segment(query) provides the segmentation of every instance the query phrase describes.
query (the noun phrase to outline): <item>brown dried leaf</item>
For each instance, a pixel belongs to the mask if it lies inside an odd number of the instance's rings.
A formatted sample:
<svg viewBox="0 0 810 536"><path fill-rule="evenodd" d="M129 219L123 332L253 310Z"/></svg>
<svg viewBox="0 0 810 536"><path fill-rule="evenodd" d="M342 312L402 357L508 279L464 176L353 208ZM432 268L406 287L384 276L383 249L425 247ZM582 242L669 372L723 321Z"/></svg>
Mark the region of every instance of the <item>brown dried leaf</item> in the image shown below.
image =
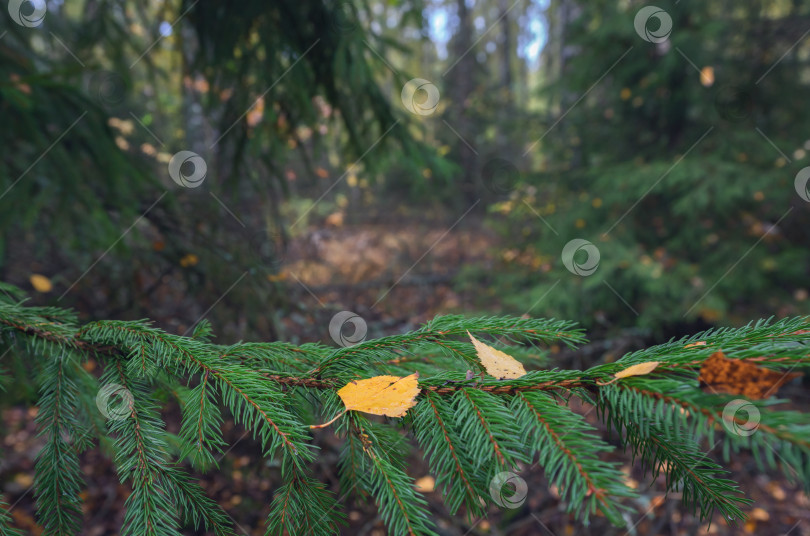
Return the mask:
<svg viewBox="0 0 810 536"><path fill-rule="evenodd" d="M744 360L727 358L722 351L717 351L704 361L701 367L699 377L700 383L714 392L742 395L754 400L764 399L774 394L786 383L802 375L801 373L785 373L764 368Z"/></svg>

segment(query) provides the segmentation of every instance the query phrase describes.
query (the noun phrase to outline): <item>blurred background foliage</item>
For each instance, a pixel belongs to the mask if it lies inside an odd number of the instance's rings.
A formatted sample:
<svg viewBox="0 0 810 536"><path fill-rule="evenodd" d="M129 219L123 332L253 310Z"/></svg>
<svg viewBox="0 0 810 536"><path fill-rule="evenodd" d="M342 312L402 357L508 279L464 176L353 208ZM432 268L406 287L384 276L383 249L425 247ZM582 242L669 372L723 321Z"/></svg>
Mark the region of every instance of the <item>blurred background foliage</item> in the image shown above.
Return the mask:
<svg viewBox="0 0 810 536"><path fill-rule="evenodd" d="M810 211L793 186L795 174L808 164L809 140L806 132L810 111L798 96L807 90L807 31L810 6L797 2L702 2L697 4L655 3L672 17L673 29L668 39L657 44L641 41L630 23L640 5L614 2L592 2L560 13L565 43L550 42L546 52L557 51L557 76L544 87L551 115L540 128L564 114L564 118L533 150L537 167L528 170L508 200L492 207L500 215L504 231L514 238L518 258L530 257L527 269L496 284L517 308L529 306L559 281L560 288L547 294L545 311L611 329L635 324L664 335L686 324L738 324L759 316L806 313ZM600 267L592 276L572 280L556 254L573 235L596 243L601 253ZM538 225L538 214L549 223Z"/></svg>
<svg viewBox="0 0 810 536"><path fill-rule="evenodd" d="M339 309L355 309L370 320L370 334L404 328L437 313L471 309L574 319L602 336L633 330L659 340L709 325L738 324L757 317L808 313L808 205L793 188L794 175L808 164L808 68L810 5L793 1L657 3L672 19L672 35L658 43L643 41L634 28L634 16L645 3L624 1L376 0L357 2L230 2L95 0L45 3L43 24L30 28L14 23L7 10L0 10L0 114L4 155L0 163L0 278L39 291L37 301L74 307L86 318L153 318L181 334L207 315L226 339L326 339L328 318ZM202 187L191 189L175 185L166 169L172 155L183 149L202 155L209 171ZM402 85L417 76L436 85L442 93L435 114L411 115L401 103ZM569 273L560 259L564 245L577 237L594 243L600 251L599 269L586 278ZM417 296L410 301L388 297L386 309L374 307L399 285ZM460 251L450 261L433 259L446 243ZM325 258L330 247L343 252L342 265ZM374 271L361 264L377 255ZM381 254L365 244L385 244Z"/></svg>

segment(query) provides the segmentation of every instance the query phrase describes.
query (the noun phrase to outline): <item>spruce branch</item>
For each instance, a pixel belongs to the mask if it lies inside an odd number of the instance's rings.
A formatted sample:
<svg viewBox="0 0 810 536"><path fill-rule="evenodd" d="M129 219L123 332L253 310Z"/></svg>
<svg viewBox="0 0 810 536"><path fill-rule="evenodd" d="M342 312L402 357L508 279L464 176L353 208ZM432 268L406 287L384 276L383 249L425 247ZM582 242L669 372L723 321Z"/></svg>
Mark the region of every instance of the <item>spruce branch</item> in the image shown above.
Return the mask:
<svg viewBox="0 0 810 536"><path fill-rule="evenodd" d="M9 510L8 503L3 498L0 494L0 536L24 536L22 531L11 526L12 519Z"/></svg>
<svg viewBox="0 0 810 536"><path fill-rule="evenodd" d="M114 458L121 482L131 482L132 492L125 502L126 512L122 533L126 536L179 536L179 505L171 502L172 490L163 475L168 465L168 446L163 424L159 417L158 407L151 403L146 382L142 379L133 380L126 375L124 364L117 361L108 365L102 377L102 385L114 384L122 386L128 394L123 400L123 404L114 411L108 420L109 433L114 436Z"/></svg>
<svg viewBox="0 0 810 536"><path fill-rule="evenodd" d="M302 473L293 473L286 483L281 486L274 497L268 517L266 534L272 534L281 536L285 534L297 534L311 536L339 534L339 525L343 523L343 516L332 493L327 490L324 484Z"/></svg>
<svg viewBox="0 0 810 536"><path fill-rule="evenodd" d="M139 325L134 329L119 322L102 322L85 328L82 332L82 337L91 337L129 346L147 345L144 355L149 356L156 367L169 367L179 373L192 374L199 373L215 382L225 403L238 423L244 425L258 436L267 452L282 448L286 453L284 460L300 466L314 458L311 447L306 441L308 435L304 426L278 402L284 398L275 382L266 381L260 372L249 369L238 362L220 359L220 354L206 342L169 334L145 325ZM202 442L213 445L219 441L214 437Z"/></svg>
<svg viewBox="0 0 810 536"><path fill-rule="evenodd" d="M223 418L215 397L217 393L211 383L209 374L204 374L199 384L194 388L185 392L182 396L183 404L183 415L181 425L180 436L183 441L183 449L179 459L189 458L193 466L204 470L217 464L214 454L223 454L223 447L227 444L222 436L222 428Z"/></svg>
<svg viewBox="0 0 810 536"><path fill-rule="evenodd" d="M373 426L367 419L359 414L348 414L347 427L351 440L360 442L363 472L357 482L377 503L381 516L392 533L413 536L436 535L427 508L427 503L423 496L415 490L414 481L404 470L404 453L397 451L402 441L401 437L392 437L390 433Z"/></svg>
<svg viewBox="0 0 810 536"><path fill-rule="evenodd" d="M43 520L43 527L48 534L61 535L75 534L80 530L82 517L80 492L83 485L79 464L78 453L89 445L89 439L84 428L78 419L78 404L79 394L75 377L75 364L70 354L52 357L46 364L40 376L40 389L39 412L36 419L40 436L45 438L45 444L37 456L35 478L38 517Z"/></svg>
<svg viewBox="0 0 810 536"><path fill-rule="evenodd" d="M454 405L456 426L460 433L461 439L471 453L474 469L486 475L489 481L498 471L516 469L518 462L528 462L527 449L520 441L521 429L506 401L502 398L484 391L469 388L460 390L451 398Z"/></svg>
<svg viewBox="0 0 810 536"><path fill-rule="evenodd" d="M206 496L199 484L195 482L185 473L173 467L169 467L161 473L168 485L173 502L179 506L181 519L184 525L212 531L216 536L226 536L234 534L230 519L221 506Z"/></svg>
<svg viewBox="0 0 810 536"><path fill-rule="evenodd" d="M471 453L454 424L454 408L450 403L435 393L427 392L415 408L413 419L415 436L430 465L437 476L436 483L442 490L445 503L451 513L456 513L461 506L465 506L471 516L483 515L483 498L487 496L488 491L476 474L475 463L471 457Z"/></svg>
<svg viewBox="0 0 810 536"><path fill-rule="evenodd" d="M627 441L632 447L634 457L638 455L641 459L643 467L652 474L655 480L666 465L666 489L675 491L682 490L682 498L685 505L699 511L700 519L711 520L716 509L732 524L746 517L741 508L754 502L743 497L739 488L733 481L720 477L729 473L699 450L693 441L668 434L662 429L653 429L650 436L643 436L631 427L627 432Z"/></svg>
<svg viewBox="0 0 810 536"><path fill-rule="evenodd" d="M657 398L646 399L641 393L624 386L603 391L599 410L608 426L609 432L615 431L626 448L630 448L634 458L639 457L646 474L651 474L653 479L658 477L662 468L666 467L666 490L683 490L683 500L686 505L699 510L701 519L710 519L716 510L733 523L746 517L740 508L752 502L740 496L740 491L735 484L721 475L728 474L723 469L699 450L697 442L701 437L703 429L711 428L712 422L702 418L694 419L678 405L668 404ZM713 449L717 444L712 438L708 440Z"/></svg>
<svg viewBox="0 0 810 536"><path fill-rule="evenodd" d="M737 451L745 447L753 452L758 463L765 461L770 468L781 468L788 479L810 489L810 414L793 411L777 411L770 408L781 401L749 401L730 395L706 393L682 383L675 385L672 380L637 380L619 386L619 392L608 390L602 392L614 412L608 419L617 430L633 419L645 434L649 434L649 426L656 425L671 433L687 434L697 440L705 436L710 443L714 443L715 432L724 432L722 450L724 459L729 460L732 449ZM748 418L726 408L736 400L745 407L756 408L757 420L751 424Z"/></svg>
<svg viewBox="0 0 810 536"><path fill-rule="evenodd" d="M574 328L575 322L541 319L531 319L505 316L499 317L466 318L458 315L439 316L427 323L422 328L406 334L389 336L363 342L354 346L338 349L319 363L309 374L318 377L323 376L327 371L336 373L342 370L364 368L367 364L366 360L370 355L375 361L380 362L397 357L397 350L403 350L411 346L433 344L456 356L469 366L477 368L480 366L469 346L452 340L453 337L465 337L468 332L483 334L494 334L512 341L519 340L533 342L549 342L557 340L571 346L584 342L585 340L582 330Z"/></svg>
<svg viewBox="0 0 810 536"><path fill-rule="evenodd" d="M806 413L776 409L779 399L745 401L760 414L755 434L732 433L746 419L728 412L728 405L741 397L701 390L698 379L701 366L716 350L781 372L810 365L809 318L757 322L740 329L718 329L628 354L618 361L580 370L536 369L511 380L488 376L467 336L468 331L513 354L536 355L535 344L558 341L572 347L584 341L583 333L571 322L517 318L438 317L414 332L375 339L337 350L321 344L258 343L214 344L210 324L199 322L190 338L169 334L145 321L98 321L79 326L75 315L53 308L24 307L12 293L0 297L0 331L5 342L34 357L42 394L39 422L50 449L38 464L37 490L41 518L48 516L63 534L76 533L77 499L81 476L75 456L96 438L102 443L110 441L120 479L132 485L122 534L178 534L182 524L230 535L227 517L186 474L179 463L188 460L196 469L211 470L227 446L221 431L225 411L260 440L264 455L280 461L283 482L275 491L267 524L268 534L334 534L342 518L335 496L306 469L317 456L308 424L346 413L331 426L344 443L338 466L342 494L355 490L377 504L382 517L393 534L434 534L425 498L415 491L404 461L410 454L408 438L415 438L452 513L464 508L467 515L482 515L489 501L494 474L515 470L536 458L552 482L559 486L569 509L586 521L597 510L619 525L626 500L634 495L616 464L604 461L603 455L612 449L568 403L573 396L596 406L598 416L654 477L664 471L668 490L682 490L685 502L707 518L715 511L738 520L746 503L722 469L698 447L722 432L723 455L728 459L732 450L751 449L758 464L781 468L806 486L810 480L810 420ZM336 392L349 382L389 374L408 376L420 371L415 405L401 420L369 419L357 411L348 411ZM101 429L95 407L99 383L80 366L90 356L102 363L101 392L115 384L130 395ZM177 398L183 411L178 436L166 432L157 401L161 392ZM621 377L617 373L654 361L641 376ZM55 464L68 470L54 476Z"/></svg>
<svg viewBox="0 0 810 536"><path fill-rule="evenodd" d="M559 482L569 504L569 510L577 513L587 523L589 516L598 509L616 524L622 525L620 498L635 497L635 492L624 484L624 477L619 466L600 460L600 453L614 449L596 437L596 430L586 423L582 417L557 403L551 395L541 392L519 392L513 399L512 409L521 422L532 421L535 425L524 429L521 440L532 449L532 454L538 454L538 464L543 467L550 481Z"/></svg>

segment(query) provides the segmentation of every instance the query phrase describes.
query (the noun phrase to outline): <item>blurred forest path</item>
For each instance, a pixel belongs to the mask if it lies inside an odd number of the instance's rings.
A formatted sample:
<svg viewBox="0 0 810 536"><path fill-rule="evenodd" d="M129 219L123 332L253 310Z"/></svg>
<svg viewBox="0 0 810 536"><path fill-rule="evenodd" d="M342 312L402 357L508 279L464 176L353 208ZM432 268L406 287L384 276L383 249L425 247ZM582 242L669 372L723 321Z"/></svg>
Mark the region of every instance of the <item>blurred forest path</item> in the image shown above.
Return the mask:
<svg viewBox="0 0 810 536"><path fill-rule="evenodd" d="M459 288L456 278L465 266L493 267L497 235L479 218L471 215L458 225L439 225L413 215L399 219L396 223L375 221L345 223L341 212L329 216L324 227L311 230L291 239L283 255L284 261L274 279L286 282L295 292L299 310L309 311L325 308L329 303L330 311L336 307L350 309L370 321L368 326L388 332L412 329L438 315L463 311L482 298L473 288ZM305 316L292 314L282 320L289 339L316 340L324 337L323 322L310 323Z"/></svg>

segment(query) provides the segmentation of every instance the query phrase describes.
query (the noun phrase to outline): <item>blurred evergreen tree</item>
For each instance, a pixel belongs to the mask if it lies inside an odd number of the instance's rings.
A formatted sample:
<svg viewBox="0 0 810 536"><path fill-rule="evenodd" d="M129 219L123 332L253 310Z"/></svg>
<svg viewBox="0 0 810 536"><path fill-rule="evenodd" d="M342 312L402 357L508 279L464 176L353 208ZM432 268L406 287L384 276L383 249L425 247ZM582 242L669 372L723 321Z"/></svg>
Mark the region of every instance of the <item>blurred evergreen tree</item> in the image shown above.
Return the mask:
<svg viewBox="0 0 810 536"><path fill-rule="evenodd" d="M524 310L541 299L543 313L591 319L590 324L612 328L638 325L662 332L688 322L735 322L749 315L794 314L808 311L807 278L810 265L807 254L810 207L793 186L796 173L810 163L806 129L810 114L803 97L808 90L806 30L810 7L799 3L710 1L693 4L657 3L663 22L639 13L644 3L575 2L552 2L550 40L545 62L556 66L560 75L548 85L549 116L535 134L540 143L528 147L539 171L526 176L525 184L495 210L508 214L512 263L526 267L500 279L501 290L512 297L512 306ZM566 269L560 252L573 239L588 240L600 253L598 268L589 276L577 276ZM587 251L580 250L573 261L584 263ZM641 21L640 33L633 27L636 17Z"/></svg>
<svg viewBox="0 0 810 536"><path fill-rule="evenodd" d="M319 195L344 180L346 170L379 172L395 164L419 172L429 166L440 176L444 165L435 150L411 138L406 111L391 105L395 97L379 86L379 73L386 68L376 57L398 43L371 30L371 3L299 2L164 2L145 4L123 0L98 0L79 4L22 2L19 11L0 9L0 118L4 156L0 164L0 263L5 277L22 283L20 273L8 274L10 260L21 262L50 277L61 305L72 304L100 316L156 314L143 307L145 297L160 288L162 301L177 307L186 294L194 294L210 304L228 288L237 285L217 311L237 324L253 323L254 311L282 304L274 280L285 245L285 227L279 203L290 185L287 164L298 163L312 177L324 175L329 181L300 179ZM185 150L199 154L208 172L200 188L182 188L171 179L167 166L173 154ZM421 3L417 1L398 4L405 24L421 25ZM325 161L325 136L341 154L328 173L313 164ZM176 312L185 327L201 315L205 305L198 303L199 310ZM177 279L183 288L167 289L166 281ZM240 303L240 319L227 302ZM278 335L265 324L263 336Z"/></svg>

